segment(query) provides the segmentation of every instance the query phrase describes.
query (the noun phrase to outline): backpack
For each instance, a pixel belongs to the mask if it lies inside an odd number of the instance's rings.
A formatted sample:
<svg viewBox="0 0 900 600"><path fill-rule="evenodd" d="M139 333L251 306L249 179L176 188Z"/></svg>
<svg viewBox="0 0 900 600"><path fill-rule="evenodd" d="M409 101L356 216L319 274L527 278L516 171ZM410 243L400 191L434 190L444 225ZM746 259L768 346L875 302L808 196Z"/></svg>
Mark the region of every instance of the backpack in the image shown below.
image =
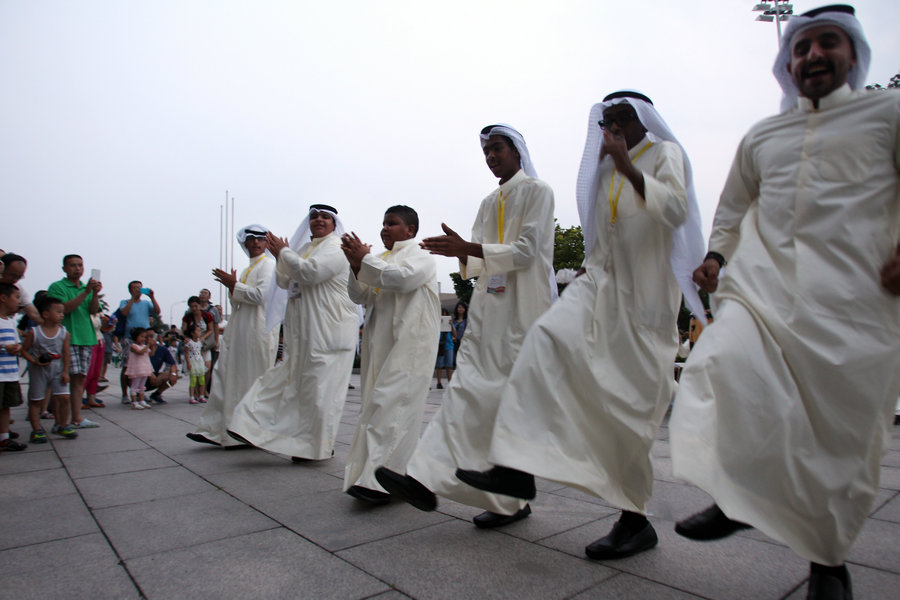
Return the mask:
<svg viewBox="0 0 900 600"><path fill-rule="evenodd" d="M124 340L126 337L126 332L127 320L126 316L121 313L120 309L116 309L112 316L115 320L115 327L112 334L119 340Z"/></svg>

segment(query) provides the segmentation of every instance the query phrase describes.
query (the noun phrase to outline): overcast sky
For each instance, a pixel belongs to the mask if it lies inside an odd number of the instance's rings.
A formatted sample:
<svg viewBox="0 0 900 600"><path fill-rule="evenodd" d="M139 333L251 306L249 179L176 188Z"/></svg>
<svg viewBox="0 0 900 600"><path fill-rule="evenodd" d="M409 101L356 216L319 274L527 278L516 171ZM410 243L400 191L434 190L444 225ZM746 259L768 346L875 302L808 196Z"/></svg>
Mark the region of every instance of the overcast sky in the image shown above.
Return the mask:
<svg viewBox="0 0 900 600"><path fill-rule="evenodd" d="M0 197L3 207L1 248L23 254L30 261L24 284L31 294L61 277L60 260L65 253L81 253L87 269L101 268L106 298L114 303L127 296L126 283L135 278L155 289L165 321L181 313L186 298L207 286L220 298L209 270L219 265L220 211L227 192L235 198L235 225L259 223L290 237L312 202L336 206L348 227L377 248L384 208L407 203L420 213L421 235L437 235L442 220L467 237L480 200L497 185L481 154L477 133L485 124L507 121L523 132L539 175L555 189L557 220L565 227L578 224L574 190L591 105L616 88L638 88L650 96L692 158L706 236L728 168L740 138L754 122L778 110L780 91L770 71L777 46L775 24L754 22L753 1L596 0L318 1L108 0L0 0ZM860 0L854 3L874 51L868 82L886 83L900 68L900 1ZM443 291L452 291L449 275L456 261L437 258ZM826 3L799 1L793 5L799 13ZM233 261L238 271L248 263L239 248Z"/></svg>

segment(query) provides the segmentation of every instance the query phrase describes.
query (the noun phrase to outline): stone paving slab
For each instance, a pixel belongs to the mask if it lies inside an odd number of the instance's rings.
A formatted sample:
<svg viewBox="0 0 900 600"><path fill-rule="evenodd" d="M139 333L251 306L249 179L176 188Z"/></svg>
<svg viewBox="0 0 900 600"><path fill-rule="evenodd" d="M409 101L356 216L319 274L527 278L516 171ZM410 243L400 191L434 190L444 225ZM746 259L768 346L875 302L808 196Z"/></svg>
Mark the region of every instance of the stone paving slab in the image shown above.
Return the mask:
<svg viewBox="0 0 900 600"><path fill-rule="evenodd" d="M780 598L792 591L807 576L808 564L784 547L737 536L715 542L704 543L687 540L674 533L674 523L650 518L660 540L656 548L638 555L614 561L600 561L604 564L654 582L712 599L752 600L762 598ZM581 557L584 546L607 534L617 517L611 517L539 542L544 545Z"/></svg>
<svg viewBox="0 0 900 600"><path fill-rule="evenodd" d="M114 452L103 455L96 454L71 456L64 460L67 471L73 479L130 472L156 468L177 466L175 462L155 449L146 449Z"/></svg>
<svg viewBox="0 0 900 600"><path fill-rule="evenodd" d="M525 600L547 600L567 598L613 575L614 571L601 565L573 557L493 531L484 531L461 521L450 521L340 552L338 556L389 583L405 594L421 600L480 600L494 598Z"/></svg>
<svg viewBox="0 0 900 600"><path fill-rule="evenodd" d="M296 497L277 497L261 501L255 506L272 518L297 533L326 549L336 551L433 525L452 518L438 512L425 513L398 501L382 506L369 506L344 494L340 494L340 480L335 480L337 486L321 493Z"/></svg>
<svg viewBox="0 0 900 600"><path fill-rule="evenodd" d="M44 497L39 496L25 500L0 500L0 550L8 548L16 548L38 543L68 538L98 532L98 527L82 498L76 492L62 496Z"/></svg>
<svg viewBox="0 0 900 600"><path fill-rule="evenodd" d="M175 466L78 479L76 483L88 506L94 509L131 504L210 491L215 488L182 467Z"/></svg>
<svg viewBox="0 0 900 600"><path fill-rule="evenodd" d="M278 524L259 512L222 492L213 491L204 493L152 500L136 504L131 504L95 510L94 515L120 556L127 559L191 546L253 532L276 528Z"/></svg>
<svg viewBox="0 0 900 600"><path fill-rule="evenodd" d="M334 458L300 465L283 456L259 451L228 451L188 441L183 435L195 429L203 407L188 405L185 381L165 393L170 403L139 412L119 404L114 390L100 393L108 407L84 413L102 426L82 431L75 441L50 435L51 443L0 456L0 597L182 599L283 598L411 600L477 598L739 600L744 598L803 600L809 564L756 530L743 531L729 539L705 544L682 539L671 531L675 521L710 504L707 494L672 478L667 426L661 427L654 450L655 486L649 509L661 543L655 550L620 561L595 562L584 558L583 546L608 533L619 512L602 500L576 489L539 478L531 517L498 531L479 530L470 521L481 510L442 499L436 512L425 513L401 503L369 508L341 492L344 466L360 408L359 390L349 390ZM892 427L891 448L882 459L882 483L871 514L848 560L857 599L895 598L900 579L900 427ZM430 391L423 427L441 405L441 391ZM27 438L28 426L23 409L16 408L14 429Z"/></svg>
<svg viewBox="0 0 900 600"><path fill-rule="evenodd" d="M35 544L0 552L0 579L2 586L0 597L11 599L42 598L88 599L92 600L105 598L136 599L141 597L121 563L100 532L75 537Z"/></svg>
<svg viewBox="0 0 900 600"><path fill-rule="evenodd" d="M219 540L182 549L128 560L127 566L148 598L257 598L294 600L298 598L362 599L387 590L389 586L338 558L282 528L278 528Z"/></svg>

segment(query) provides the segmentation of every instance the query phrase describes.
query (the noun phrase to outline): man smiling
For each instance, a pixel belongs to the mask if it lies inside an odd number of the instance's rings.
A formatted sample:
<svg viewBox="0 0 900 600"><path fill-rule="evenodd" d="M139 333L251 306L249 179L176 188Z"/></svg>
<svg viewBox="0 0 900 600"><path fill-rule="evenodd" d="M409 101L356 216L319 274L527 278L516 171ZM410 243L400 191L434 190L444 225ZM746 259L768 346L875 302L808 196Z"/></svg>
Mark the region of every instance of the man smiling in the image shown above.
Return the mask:
<svg viewBox="0 0 900 600"><path fill-rule="evenodd" d="M874 92L862 90L871 52L851 6L836 5L814 10L790 20L773 70L784 91L783 112L754 126L741 142L716 213L707 258L695 271L694 280L719 299L715 322L705 329L682 374L670 427L674 474L706 490L718 503L677 525L676 532L693 539L717 539L753 525L811 562L808 598L852 598L851 584L844 560L870 511L879 488L879 465L900 383L900 263L897 253L900 230L900 94L894 91Z"/></svg>

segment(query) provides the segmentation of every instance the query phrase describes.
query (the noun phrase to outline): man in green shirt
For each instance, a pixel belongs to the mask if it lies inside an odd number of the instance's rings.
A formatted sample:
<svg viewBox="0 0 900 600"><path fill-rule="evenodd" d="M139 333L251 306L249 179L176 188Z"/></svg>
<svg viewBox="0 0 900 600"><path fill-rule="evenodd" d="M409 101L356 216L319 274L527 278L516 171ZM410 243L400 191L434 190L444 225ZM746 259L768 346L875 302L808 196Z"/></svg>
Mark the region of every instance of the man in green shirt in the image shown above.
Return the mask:
<svg viewBox="0 0 900 600"><path fill-rule="evenodd" d="M89 315L99 313L99 293L102 288L101 283L90 278L86 285L80 281L84 271L83 259L80 255L70 254L64 256L62 269L67 276L49 286L48 295L63 300L65 315L63 324L71 336L70 347L70 402L72 426L76 428L96 427L97 423L81 418L82 399L86 375L89 369L92 347L97 344L97 338Z"/></svg>

